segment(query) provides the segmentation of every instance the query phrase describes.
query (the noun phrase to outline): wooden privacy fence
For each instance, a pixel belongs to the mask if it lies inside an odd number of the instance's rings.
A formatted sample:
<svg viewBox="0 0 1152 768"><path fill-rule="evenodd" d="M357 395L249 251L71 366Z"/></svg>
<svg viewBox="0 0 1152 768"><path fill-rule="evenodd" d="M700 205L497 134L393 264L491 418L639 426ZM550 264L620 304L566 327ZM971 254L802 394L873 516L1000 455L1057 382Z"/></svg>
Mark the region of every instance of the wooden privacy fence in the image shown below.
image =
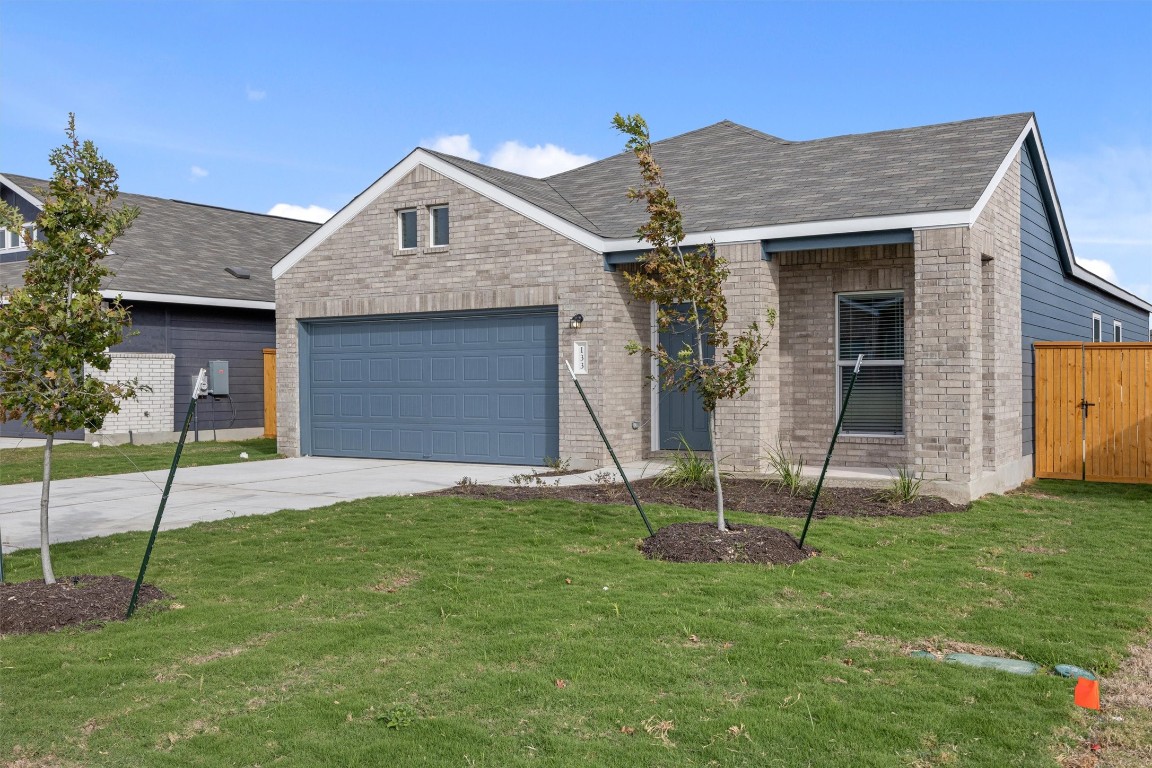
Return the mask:
<svg viewBox="0 0 1152 768"><path fill-rule="evenodd" d="M273 438L277 436L277 427L276 423L277 415L276 349L266 347L263 351L263 404L264 438Z"/></svg>
<svg viewBox="0 0 1152 768"><path fill-rule="evenodd" d="M1152 343L1035 342L1035 413L1036 475L1040 477L1115 482L1152 483Z"/></svg>

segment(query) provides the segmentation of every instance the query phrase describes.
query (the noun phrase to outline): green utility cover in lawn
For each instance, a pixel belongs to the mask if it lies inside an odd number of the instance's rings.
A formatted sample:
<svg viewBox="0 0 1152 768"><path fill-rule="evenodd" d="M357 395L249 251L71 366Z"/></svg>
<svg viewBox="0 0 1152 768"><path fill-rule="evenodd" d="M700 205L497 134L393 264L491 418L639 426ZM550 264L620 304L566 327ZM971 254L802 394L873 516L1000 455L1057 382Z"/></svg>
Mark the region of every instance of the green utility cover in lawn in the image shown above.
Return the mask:
<svg viewBox="0 0 1152 768"><path fill-rule="evenodd" d="M945 661L952 662L974 667L998 670L1020 675L1029 675L1034 674L1040 669L1040 665L1028 661L988 656L959 653L952 653L945 656Z"/></svg>

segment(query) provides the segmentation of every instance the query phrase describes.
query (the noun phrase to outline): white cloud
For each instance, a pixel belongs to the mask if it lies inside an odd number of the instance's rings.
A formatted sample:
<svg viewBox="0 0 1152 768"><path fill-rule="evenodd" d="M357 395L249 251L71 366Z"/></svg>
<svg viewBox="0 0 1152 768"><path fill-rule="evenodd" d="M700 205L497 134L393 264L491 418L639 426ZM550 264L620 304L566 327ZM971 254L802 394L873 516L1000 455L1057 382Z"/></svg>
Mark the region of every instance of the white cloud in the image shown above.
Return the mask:
<svg viewBox="0 0 1152 768"><path fill-rule="evenodd" d="M320 223L324 223L336 212L317 205L302 206L286 203L276 203L267 213L271 215Z"/></svg>
<svg viewBox="0 0 1152 768"><path fill-rule="evenodd" d="M434 139L421 142L421 146L440 152L478 162L481 156L481 152L472 146L470 134L442 135Z"/></svg>
<svg viewBox="0 0 1152 768"><path fill-rule="evenodd" d="M246 88L246 96L249 101L257 102L265 99L267 95L266 91L253 88L250 86Z"/></svg>
<svg viewBox="0 0 1152 768"><path fill-rule="evenodd" d="M594 157L570 152L554 144L528 146L514 140L501 143L485 157L484 153L473 145L470 134L452 134L421 142L421 146L437 151L475 161L482 161L497 168L532 177L546 177L595 161Z"/></svg>
<svg viewBox="0 0 1152 768"><path fill-rule="evenodd" d="M490 154L489 164L501 169L533 177L545 177L575 168L595 161L594 157L574 153L550 143L543 145L527 146L515 141L506 141Z"/></svg>
<svg viewBox="0 0 1152 768"><path fill-rule="evenodd" d="M1077 264L1082 267L1111 282L1117 283L1118 279L1114 268L1106 260L1097 259L1077 258Z"/></svg>
<svg viewBox="0 0 1152 768"><path fill-rule="evenodd" d="M205 169L196 165L192 165L190 171L190 176L193 181L207 177L210 173Z"/></svg>
<svg viewBox="0 0 1152 768"><path fill-rule="evenodd" d="M1050 158L1053 175L1078 263L1103 277L1147 298L1147 286L1152 284L1152 146L1136 144L1127 146L1103 146L1082 155Z"/></svg>

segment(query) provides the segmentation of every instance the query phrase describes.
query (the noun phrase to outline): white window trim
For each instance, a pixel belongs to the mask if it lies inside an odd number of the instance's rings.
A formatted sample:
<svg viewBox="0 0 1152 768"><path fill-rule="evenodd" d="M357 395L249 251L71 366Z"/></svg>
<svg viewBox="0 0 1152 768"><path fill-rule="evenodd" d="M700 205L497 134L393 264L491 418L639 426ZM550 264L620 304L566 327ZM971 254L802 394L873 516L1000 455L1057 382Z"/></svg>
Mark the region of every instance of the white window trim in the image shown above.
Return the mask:
<svg viewBox="0 0 1152 768"><path fill-rule="evenodd" d="M840 361L840 335L839 314L841 297L854 296L900 296L903 302L906 298L904 290L879 290L877 291L850 291L834 293L833 300L835 304L834 318L835 330L834 361L835 399L833 406L833 419L838 421L843 398L841 369L855 366L855 360ZM905 403L901 401L902 427L901 432L861 432L841 431L842 436L870 438L901 438L907 436L904 414ZM899 366L902 370L906 368L907 344L905 344L905 360L889 360L863 361L862 367L894 367ZM907 394L902 387L905 399Z"/></svg>
<svg viewBox="0 0 1152 768"><path fill-rule="evenodd" d="M399 251L411 252L417 250L419 246L418 208L404 208L396 210L397 234L397 247ZM404 214L411 213L416 214L413 220L416 227L415 238L416 244L407 248L404 244Z"/></svg>
<svg viewBox="0 0 1152 768"><path fill-rule="evenodd" d="M27 246L24 241L22 232L16 246L12 247L7 245L10 232L6 227L0 227L0 252L15 252L27 250ZM36 230L33 229L34 223L25 223L21 226L23 230L31 230L33 235L34 240L36 237Z"/></svg>
<svg viewBox="0 0 1152 768"><path fill-rule="evenodd" d="M443 209L447 211L449 208L449 204L439 204L428 206L428 218L429 248L449 248L451 240L451 229L449 226L448 239L445 243L439 243L435 242L435 211Z"/></svg>
<svg viewBox="0 0 1152 768"><path fill-rule="evenodd" d="M1091 339L1093 343L1098 343L1102 342L1102 316L1098 313L1092 313Z"/></svg>
<svg viewBox="0 0 1152 768"><path fill-rule="evenodd" d="M1120 320L1113 320L1113 342L1123 342L1122 322Z"/></svg>

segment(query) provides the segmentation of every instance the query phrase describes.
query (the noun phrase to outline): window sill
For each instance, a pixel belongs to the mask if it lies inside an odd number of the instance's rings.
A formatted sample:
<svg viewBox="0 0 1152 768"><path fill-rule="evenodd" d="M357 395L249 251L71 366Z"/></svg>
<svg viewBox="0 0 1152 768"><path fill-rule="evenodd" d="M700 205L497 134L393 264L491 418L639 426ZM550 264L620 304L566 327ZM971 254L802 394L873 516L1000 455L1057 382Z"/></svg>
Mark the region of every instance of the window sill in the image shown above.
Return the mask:
<svg viewBox="0 0 1152 768"><path fill-rule="evenodd" d="M421 251L417 248L398 248L394 254L398 256L405 255L416 255Z"/></svg>
<svg viewBox="0 0 1152 768"><path fill-rule="evenodd" d="M842 433L838 439L842 442L847 442L861 444L906 444L906 435L876 434L851 433L847 434Z"/></svg>
<svg viewBox="0 0 1152 768"><path fill-rule="evenodd" d="M424 248L423 252L427 254L438 254L447 252L451 249L449 245L442 245L440 246L431 246Z"/></svg>

